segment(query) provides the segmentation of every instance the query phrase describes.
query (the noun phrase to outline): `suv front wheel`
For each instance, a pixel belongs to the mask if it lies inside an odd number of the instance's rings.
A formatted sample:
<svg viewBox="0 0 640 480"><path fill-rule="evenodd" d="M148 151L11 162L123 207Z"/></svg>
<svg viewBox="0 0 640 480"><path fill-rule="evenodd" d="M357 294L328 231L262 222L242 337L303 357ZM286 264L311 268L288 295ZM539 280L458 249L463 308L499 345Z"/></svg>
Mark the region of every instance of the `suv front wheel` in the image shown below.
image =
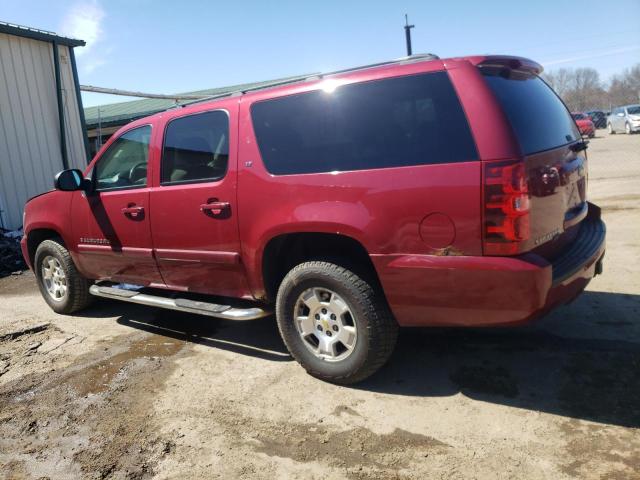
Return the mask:
<svg viewBox="0 0 640 480"><path fill-rule="evenodd" d="M36 250L34 261L34 270L39 288L44 299L56 313L69 314L87 307L93 299L89 292L91 282L78 272L68 251L58 239L49 239L40 243Z"/></svg>
<svg viewBox="0 0 640 480"><path fill-rule="evenodd" d="M381 294L362 278L351 271L339 265L322 261L310 261L298 265L287 274L279 287L276 303L277 322L282 337L291 354L311 375L327 381L342 384L349 384L361 381L375 372L388 360L396 343L398 326Z"/></svg>

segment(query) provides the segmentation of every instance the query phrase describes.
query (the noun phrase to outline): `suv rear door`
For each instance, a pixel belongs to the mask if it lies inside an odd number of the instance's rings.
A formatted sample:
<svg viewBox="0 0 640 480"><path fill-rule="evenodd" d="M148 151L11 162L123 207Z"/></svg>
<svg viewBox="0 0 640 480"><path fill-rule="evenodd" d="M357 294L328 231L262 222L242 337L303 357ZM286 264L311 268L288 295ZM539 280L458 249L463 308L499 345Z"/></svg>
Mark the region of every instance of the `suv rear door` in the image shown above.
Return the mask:
<svg viewBox="0 0 640 480"><path fill-rule="evenodd" d="M166 123L159 170L154 179L154 187L149 195L152 210L151 225L156 260L166 285L173 289L228 296L244 296L247 290L244 270L240 261L240 245L238 233L236 198L237 169L236 165L237 103L228 102L231 108L205 111L170 118Z"/></svg>

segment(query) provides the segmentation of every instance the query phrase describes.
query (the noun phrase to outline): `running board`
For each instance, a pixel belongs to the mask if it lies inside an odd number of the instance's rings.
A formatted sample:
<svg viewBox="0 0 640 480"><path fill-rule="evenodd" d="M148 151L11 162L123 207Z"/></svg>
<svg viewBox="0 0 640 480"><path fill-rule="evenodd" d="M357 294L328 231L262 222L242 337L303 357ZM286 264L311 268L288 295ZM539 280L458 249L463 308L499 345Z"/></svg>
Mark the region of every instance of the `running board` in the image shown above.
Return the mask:
<svg viewBox="0 0 640 480"><path fill-rule="evenodd" d="M92 285L89 290L92 295L107 298L145 305L190 313L198 314L230 320L241 321L252 320L268 316L271 312L258 307L244 308L238 308L227 305L222 305L213 303L177 298L171 298L154 295L145 294L135 290L96 285Z"/></svg>

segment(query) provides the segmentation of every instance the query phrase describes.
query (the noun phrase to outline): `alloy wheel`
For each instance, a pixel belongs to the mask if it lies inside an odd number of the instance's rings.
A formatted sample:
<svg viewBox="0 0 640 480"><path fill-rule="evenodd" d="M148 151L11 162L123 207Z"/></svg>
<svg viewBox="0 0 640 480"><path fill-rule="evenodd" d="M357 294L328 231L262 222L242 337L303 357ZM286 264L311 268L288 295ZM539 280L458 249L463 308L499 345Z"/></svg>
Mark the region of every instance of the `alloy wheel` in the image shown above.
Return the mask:
<svg viewBox="0 0 640 480"><path fill-rule="evenodd" d="M321 287L315 287L303 291L299 296L295 304L294 318L297 330L306 348L317 357L325 361L333 362L342 361L351 355L354 350L357 340L357 327L351 309L348 304L341 296L329 289Z"/></svg>
<svg viewBox="0 0 640 480"><path fill-rule="evenodd" d="M66 275L62 266L58 259L49 255L43 259L41 267L43 283L48 294L54 301L62 301L66 297L68 288Z"/></svg>

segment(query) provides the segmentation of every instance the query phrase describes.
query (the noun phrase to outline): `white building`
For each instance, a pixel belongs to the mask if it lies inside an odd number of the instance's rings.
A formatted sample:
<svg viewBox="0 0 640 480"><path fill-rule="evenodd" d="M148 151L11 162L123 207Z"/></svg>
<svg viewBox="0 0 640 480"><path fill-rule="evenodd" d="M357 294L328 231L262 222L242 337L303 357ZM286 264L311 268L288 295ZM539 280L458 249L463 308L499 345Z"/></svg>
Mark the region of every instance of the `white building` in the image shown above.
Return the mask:
<svg viewBox="0 0 640 480"><path fill-rule="evenodd" d="M13 230L22 226L22 215L24 204L30 197L52 189L54 174L65 168L84 168L87 163L87 143L84 125L84 117L73 47L84 46L84 41L59 36L54 33L0 22L0 227Z"/></svg>

